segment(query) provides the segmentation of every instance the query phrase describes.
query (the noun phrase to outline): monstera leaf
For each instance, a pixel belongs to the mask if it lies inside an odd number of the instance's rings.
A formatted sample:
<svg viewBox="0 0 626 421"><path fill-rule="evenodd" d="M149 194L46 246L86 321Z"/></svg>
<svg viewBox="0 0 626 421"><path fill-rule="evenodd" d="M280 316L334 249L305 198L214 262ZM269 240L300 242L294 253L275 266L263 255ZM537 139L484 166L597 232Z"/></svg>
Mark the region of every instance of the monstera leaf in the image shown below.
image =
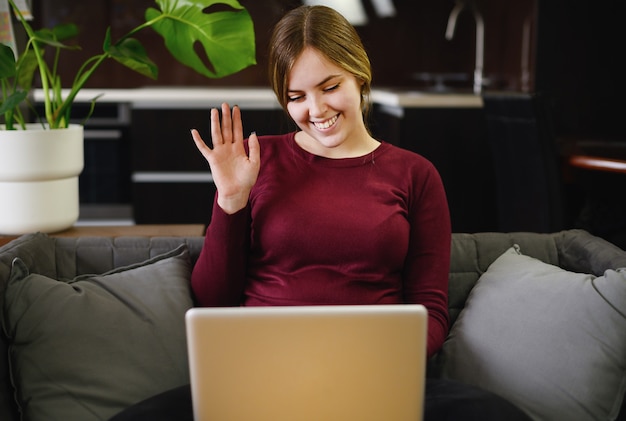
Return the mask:
<svg viewBox="0 0 626 421"><path fill-rule="evenodd" d="M20 103L29 101L27 93L32 87L33 75L39 70L46 122L51 129L67 127L70 121L72 105L77 95L103 61L110 58L146 76L157 79L158 67L148 56L146 50L134 36L137 32L150 27L163 37L167 48L175 59L207 77L220 78L237 72L256 63L255 56L255 36L252 20L246 9L235 0L155 0L156 7L147 9L145 13L146 22L133 29L116 42L111 41L111 31L107 30L103 45L103 53L90 57L79 67L68 93L64 93L58 65L61 51L79 49L74 45L68 45L61 42L78 34L78 27L72 23L59 25L51 29L42 29L35 31L21 13L14 0L8 0L9 5L18 17L28 37L27 47L16 62L13 52L10 47L0 44L0 116L4 116L6 129L14 129L16 124L26 129L26 120L20 110ZM53 50L51 55L47 53L51 66L44 57L45 50Z"/></svg>
<svg viewBox="0 0 626 421"><path fill-rule="evenodd" d="M180 62L192 68L199 73L212 78L219 78L239 71L255 63L255 41L253 24L249 13L235 0L199 0L195 2L156 0L161 10L150 8L146 10L145 17L147 22L154 22L151 27L164 38L166 46L172 55ZM197 54L196 44L200 44L206 56L202 57Z"/></svg>

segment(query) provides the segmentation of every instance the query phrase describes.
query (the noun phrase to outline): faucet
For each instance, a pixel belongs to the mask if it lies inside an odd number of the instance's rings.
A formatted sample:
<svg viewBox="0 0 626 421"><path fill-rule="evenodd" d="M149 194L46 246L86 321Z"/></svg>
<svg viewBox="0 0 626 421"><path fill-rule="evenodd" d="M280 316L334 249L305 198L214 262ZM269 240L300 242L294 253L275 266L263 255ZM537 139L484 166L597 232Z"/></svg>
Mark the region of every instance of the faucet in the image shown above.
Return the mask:
<svg viewBox="0 0 626 421"><path fill-rule="evenodd" d="M447 40L451 40L453 38L455 30L457 18L460 13L466 6L470 8L474 17L476 25L475 58L475 64L473 90L475 94L480 94L482 89L483 83L484 46L484 21L473 0L456 0L456 3L449 16L445 36Z"/></svg>

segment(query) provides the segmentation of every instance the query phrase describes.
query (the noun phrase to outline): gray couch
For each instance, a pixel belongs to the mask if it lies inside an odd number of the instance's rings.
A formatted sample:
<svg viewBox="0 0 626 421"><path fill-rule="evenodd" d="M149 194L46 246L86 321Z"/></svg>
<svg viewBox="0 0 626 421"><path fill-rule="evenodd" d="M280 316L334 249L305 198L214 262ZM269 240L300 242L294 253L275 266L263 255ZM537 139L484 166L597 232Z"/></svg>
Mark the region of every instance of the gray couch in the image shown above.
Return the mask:
<svg viewBox="0 0 626 421"><path fill-rule="evenodd" d="M0 420L20 420L17 401L28 420L104 420L133 402L188 382L183 314L194 304L188 281L192 265L202 247L202 238L146 237L89 238L55 238L33 233L0 247L0 301L2 305L2 340L0 344ZM580 229L549 234L521 233L453 234L449 295L449 308L453 327L441 352L429 361L429 376L443 376L473 383L507 397L535 419L619 419L626 381L626 272L611 269L626 268L626 252Z"/></svg>

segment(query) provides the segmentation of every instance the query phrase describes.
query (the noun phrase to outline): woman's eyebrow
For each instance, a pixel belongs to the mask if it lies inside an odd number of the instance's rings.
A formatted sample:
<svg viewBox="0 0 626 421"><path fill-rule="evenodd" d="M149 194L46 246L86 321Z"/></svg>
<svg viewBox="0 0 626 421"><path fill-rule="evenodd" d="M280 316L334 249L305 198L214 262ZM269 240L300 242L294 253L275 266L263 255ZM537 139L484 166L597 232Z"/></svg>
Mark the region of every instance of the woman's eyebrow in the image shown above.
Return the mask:
<svg viewBox="0 0 626 421"><path fill-rule="evenodd" d="M316 85L318 87L323 85L329 81L333 79L341 76L340 74L336 74L334 75L330 75L326 77L326 78Z"/></svg>
<svg viewBox="0 0 626 421"><path fill-rule="evenodd" d="M319 87L325 84L329 81L335 78L341 77L341 74L333 74L335 75L330 75L325 78L316 85L316 87ZM291 89L291 88L287 90L289 93L294 92L300 92L300 90L296 89Z"/></svg>

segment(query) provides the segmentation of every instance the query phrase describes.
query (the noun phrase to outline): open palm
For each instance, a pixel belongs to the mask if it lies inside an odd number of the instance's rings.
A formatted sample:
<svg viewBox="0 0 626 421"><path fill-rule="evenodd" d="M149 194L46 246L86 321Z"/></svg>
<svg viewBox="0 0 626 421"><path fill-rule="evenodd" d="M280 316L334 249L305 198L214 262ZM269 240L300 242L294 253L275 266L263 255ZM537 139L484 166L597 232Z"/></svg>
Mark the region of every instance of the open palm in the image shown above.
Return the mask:
<svg viewBox="0 0 626 421"><path fill-rule="evenodd" d="M218 205L227 213L234 213L246 206L250 192L257 179L260 167L260 150L257 136L253 132L248 139L249 154L246 154L243 141L243 131L240 108L236 106L231 110L228 104L224 103L222 107L222 120L217 109L211 109L211 132L213 148L209 148L196 129L192 129L192 136L197 147L209 164L218 193Z"/></svg>

